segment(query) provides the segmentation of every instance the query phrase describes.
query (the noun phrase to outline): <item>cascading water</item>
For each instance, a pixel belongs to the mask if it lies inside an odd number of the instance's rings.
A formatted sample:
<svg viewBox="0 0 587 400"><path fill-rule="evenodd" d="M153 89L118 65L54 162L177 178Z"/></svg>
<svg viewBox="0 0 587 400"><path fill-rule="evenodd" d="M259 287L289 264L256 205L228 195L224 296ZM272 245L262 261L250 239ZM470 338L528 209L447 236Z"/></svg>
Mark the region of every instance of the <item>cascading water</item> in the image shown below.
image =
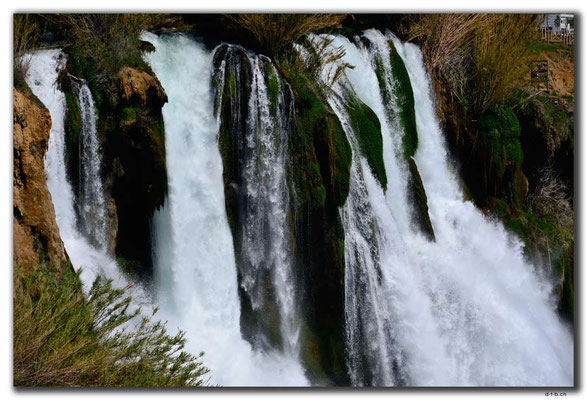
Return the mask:
<svg viewBox="0 0 587 400"><path fill-rule="evenodd" d="M463 385L549 385L573 385L573 343L568 328L559 321L549 296L551 288L524 258L520 241L507 233L501 225L490 220L463 198L457 180L448 163L446 149L435 113L429 81L420 52L414 45L401 43L394 37L371 30L364 34L365 43L354 44L342 37L335 37L332 46L343 46L346 51L344 61L356 66L336 86L330 102L343 124L351 142L357 141L342 104L350 85L361 100L375 111L381 123L384 158L389 182L385 194L375 179L362 155L357 155L353 161L350 196L342 212L345 226L347 340L350 374L354 385L404 384L418 386ZM374 57L389 55L388 40L393 43L406 66L414 93L416 120L420 144L415 157L427 193L431 219L437 240L431 242L410 226L410 204L406 204L406 175L400 172L404 164L397 146L404 132L392 123L387 107L397 107L383 102ZM383 63L384 72L390 76L389 63Z"/></svg>
<svg viewBox="0 0 587 400"><path fill-rule="evenodd" d="M106 223L106 205L100 172L101 168L101 158L96 130L96 122L97 118L93 99L89 87L85 81L70 76L71 85L79 101L82 124L82 130L80 140L80 159L84 161L80 163L80 180L78 197L80 230L84 235L95 247L107 248Z"/></svg>
<svg viewBox="0 0 587 400"><path fill-rule="evenodd" d="M340 210L345 232L345 297L347 362L352 385L410 385L414 386L469 385L564 386L573 384L573 341L568 328L559 321L550 298L552 288L523 257L521 242L463 198L456 175L452 170L435 111L429 80L418 48L371 29L357 43L335 36L331 45L345 47L344 61L355 66L338 81L329 102L341 122L353 149L349 198ZM290 209L290 130L295 116L293 93L268 59L234 46L220 46L214 53L186 35L143 35L156 49L145 56L167 92L169 101L163 108L169 193L164 205L153 217L155 294L170 328L185 329L190 352L205 351L204 362L211 370L212 383L231 385L307 385L298 357L301 316L296 304L297 295ZM80 192L75 194L67 178L64 118L67 103L55 80L66 59L60 50L43 50L32 53L27 83L51 113L52 122L45 168L60 233L75 269L83 268L82 281L86 290L98 274L113 279L117 287L126 287L129 282L107 251L105 199L100 170L100 152L96 129L96 110L87 84L72 78L72 87L81 107ZM417 229L408 192L409 170L401 148L406 129L396 119L401 107L396 95L390 43L404 62L413 91L419 144L414 158L426 192L435 242ZM387 186L382 188L363 153L347 109L350 93L374 111L380 121ZM236 194L238 236L233 239L227 218L222 158L218 148L224 120L230 120L238 173L230 187ZM257 315L276 311L259 333L270 328L279 331L280 344L259 345L249 337L243 340L240 289ZM140 285L133 286L134 303L151 304ZM231 97L224 111L222 95Z"/></svg>
<svg viewBox="0 0 587 400"><path fill-rule="evenodd" d="M236 246L241 287L244 292L245 301L251 305L251 322L244 321L244 329L249 331L253 344L268 336L273 343L260 343L265 347L278 346L293 357L297 356L299 328L295 299L295 281L292 270L293 266L292 229L288 216L290 205L290 194L287 170L291 168L289 145L289 136L294 119L294 104L291 89L280 77L269 58L247 52L237 46L221 46L215 55L217 91L217 114L221 129L225 130L233 144L230 150L238 165L235 180L228 185L235 185L236 199ZM279 326L280 340L275 338L275 325ZM269 310L275 303L278 309L276 313ZM236 92L244 88L243 93Z"/></svg>
<svg viewBox="0 0 587 400"><path fill-rule="evenodd" d="M183 34L163 35L146 34L142 37L154 44L156 50L145 57L157 75L166 91L169 101L163 108L166 136L166 151L169 191L165 206L155 214L154 227L156 284L157 299L161 303L163 315L169 319L171 325L186 331L189 348L195 352L204 350L204 364L211 369L213 382L226 385L303 385L307 383L295 358L272 351L262 352L253 350L250 344L242 339L239 325L240 309L237 287L237 272L231 234L226 216L222 175L222 161L218 148L218 121L214 114L213 67L213 54L201 44ZM287 193L280 180L259 169L262 164L272 169L275 162L278 168L285 151L283 140L279 135L272 135L268 125L266 104L258 101L266 87L258 81L253 84L257 95L251 98L251 107L260 112L248 121L252 126L267 129L266 135L252 135L249 150L275 149L276 153L265 151L265 157L250 158L250 174L259 173L256 178L273 189L266 192L270 198L249 205L264 213L271 213L279 220L280 205ZM254 257L259 249L254 237L243 237L251 241L249 257ZM247 187L252 197L260 195L267 187ZM248 220L252 225L246 229L254 229L256 221ZM276 238L276 246L282 246L281 239Z"/></svg>
<svg viewBox="0 0 587 400"><path fill-rule="evenodd" d="M82 114L83 150L80 154L80 162L83 166L84 177L80 182L81 197L77 200L67 176L64 120L66 107L65 95L57 86L57 75L65 63L65 57L60 50L40 50L31 54L28 74L26 80L32 91L49 110L52 122L47 152L45 158L45 171L47 178L47 185L51 195L61 238L75 270L82 269L81 278L84 289L88 290L95 278L99 275L112 280L115 286L121 288L131 288L129 280L122 274L115 260L107 253L105 239L100 227L104 220L103 202L103 193L100 175L100 158L95 126L96 122L96 115L91 94L84 82L75 82L80 101L80 110ZM149 304L148 298L140 286L134 285L130 291L135 306ZM86 222L88 230L77 228L85 225L79 223L75 210L75 201L81 201L80 218Z"/></svg>

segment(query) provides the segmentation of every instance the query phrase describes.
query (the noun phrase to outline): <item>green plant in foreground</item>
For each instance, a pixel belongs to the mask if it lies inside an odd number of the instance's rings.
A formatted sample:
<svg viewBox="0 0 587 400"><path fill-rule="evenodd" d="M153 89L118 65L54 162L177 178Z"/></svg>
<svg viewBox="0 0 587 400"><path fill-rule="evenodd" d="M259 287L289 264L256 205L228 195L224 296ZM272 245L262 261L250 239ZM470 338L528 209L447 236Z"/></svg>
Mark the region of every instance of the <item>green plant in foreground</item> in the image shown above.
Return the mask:
<svg viewBox="0 0 587 400"><path fill-rule="evenodd" d="M153 322L139 314L140 310L129 310L131 298L124 295L124 290L114 288L111 281L105 281L99 277L95 280L86 298L82 295L79 277L70 267L60 269L53 267L39 266L28 268L16 265L14 269L14 336L13 340L14 386L206 386L205 375L209 372L200 361L202 354L194 356L184 351L185 339L182 331L173 336L168 335L164 323Z"/></svg>

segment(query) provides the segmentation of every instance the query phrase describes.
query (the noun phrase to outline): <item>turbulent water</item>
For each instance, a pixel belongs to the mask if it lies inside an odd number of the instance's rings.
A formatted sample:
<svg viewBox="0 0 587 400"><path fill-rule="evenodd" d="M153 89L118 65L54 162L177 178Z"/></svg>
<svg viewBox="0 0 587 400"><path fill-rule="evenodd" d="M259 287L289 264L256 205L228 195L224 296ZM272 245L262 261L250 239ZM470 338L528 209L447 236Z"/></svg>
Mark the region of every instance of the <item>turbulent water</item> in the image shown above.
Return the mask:
<svg viewBox="0 0 587 400"><path fill-rule="evenodd" d="M65 94L57 87L56 82L59 70L65 65L65 57L60 50L39 50L30 55L30 66L26 80L33 93L40 99L50 112L52 122L47 152L45 158L45 172L55 211L57 224L68 255L75 269L82 270L81 277L84 289L88 290L96 277L101 276L113 280L114 285L121 288L132 287L130 291L136 306L149 304L148 297L139 285L133 285L120 270L116 262L107 252L107 243L103 229L105 223L104 196L100 175L101 159L98 141L96 137L96 115L93 99L84 81L74 82L74 89L78 95L82 117L82 137L83 173L80 182L80 195L76 196L69 181L65 160L65 130L64 125L66 106ZM76 207L80 210L78 218Z"/></svg>
<svg viewBox="0 0 587 400"><path fill-rule="evenodd" d="M142 35L156 50L144 55L169 97L163 109L169 193L164 205L153 217L154 300L126 277L108 251L106 200L101 171L102 160L96 130L97 114L90 90L84 81L70 78L81 112L79 191L75 194L67 176L64 120L66 108L65 96L56 85L57 76L66 59L60 49L32 52L27 83L51 113L52 125L44 167L60 233L75 269L82 268L83 287L87 288L98 274L113 279L119 288L132 284L136 304L158 304L171 332L178 328L186 332L188 350L196 354L204 350L204 364L211 369L211 383L226 385L308 385L299 358L301 321L290 224L292 204L290 135L295 114L293 93L269 59L235 46L221 46L212 51L187 34ZM349 197L340 211L345 233L345 328L348 372L352 385L407 386L564 386L573 384L573 336L558 317L551 296L552 287L523 256L521 242L463 198L462 191L449 159L436 113L429 79L418 47L371 29L357 42L331 35L331 47L344 47L344 61L352 65L334 86L329 102L342 124L353 150ZM413 91L419 144L414 159L425 187L435 242L421 232L415 223L408 193L409 171L402 148L403 129L397 118L400 104L393 94L396 84L390 61L389 42L393 43L406 67ZM349 92L371 108L380 119L387 186L384 190L372 173L347 114ZM238 236L233 237L228 222L219 138L223 120L230 120L239 175L231 189L236 192ZM275 306L281 342L259 345L243 331L242 299L249 301L254 320ZM223 94L232 93L227 109L218 109Z"/></svg>
<svg viewBox="0 0 587 400"><path fill-rule="evenodd" d="M464 200L457 179L448 162L446 148L435 112L429 80L418 48L376 31L367 31L358 45L342 37L335 37L332 46L343 46L346 51L345 61L355 66L337 85L331 103L343 124L356 153L360 152L340 100L351 85L361 100L373 109L381 121L384 157L389 184L385 193L376 181L362 155L355 155L352 168L351 193L342 213L345 224L347 342L350 374L353 384L434 386L449 385L573 385L573 343L568 328L561 323L550 298L550 286L539 278L530 264L523 258L521 241L507 233L501 225L489 220L470 203ZM402 132L386 109L395 105L384 104L376 74L375 57L378 53L384 61L389 59L388 39L394 43L408 71L414 93L419 144L415 158L427 193L431 219L437 240L432 243L411 226L407 200L405 166L400 149ZM383 62L385 73L390 76L389 63Z"/></svg>
<svg viewBox="0 0 587 400"><path fill-rule="evenodd" d="M190 348L194 351L205 350L204 364L211 369L213 382L225 385L307 385L300 366L295 359L275 352L264 353L253 351L250 344L242 339L239 325L240 307L237 291L237 272L231 234L226 217L221 158L218 148L218 122L214 114L214 94L212 84L212 66L213 54L201 44L184 35L167 35L159 37L148 33L144 38L154 44L156 50L146 57L166 91L170 101L162 109L165 123L169 194L165 207L156 214L154 238L156 243L157 298L171 323L186 331ZM251 174L258 173L262 175L248 179L278 185L267 195L272 196L269 200L262 199L257 203L264 213L279 213L283 188L279 187L279 176L268 176L266 171L252 167ZM277 138L279 154L269 154L273 159L251 159L251 163L276 163L277 169L284 152ZM264 87L260 82L255 82L255 96L251 96L251 106L256 108ZM266 188L251 183L249 197L263 196ZM260 136L250 138L249 147L263 146ZM256 237L251 233L250 258L260 244L255 242ZM248 123L258 126L268 121L251 119ZM264 117L263 108L257 117Z"/></svg>

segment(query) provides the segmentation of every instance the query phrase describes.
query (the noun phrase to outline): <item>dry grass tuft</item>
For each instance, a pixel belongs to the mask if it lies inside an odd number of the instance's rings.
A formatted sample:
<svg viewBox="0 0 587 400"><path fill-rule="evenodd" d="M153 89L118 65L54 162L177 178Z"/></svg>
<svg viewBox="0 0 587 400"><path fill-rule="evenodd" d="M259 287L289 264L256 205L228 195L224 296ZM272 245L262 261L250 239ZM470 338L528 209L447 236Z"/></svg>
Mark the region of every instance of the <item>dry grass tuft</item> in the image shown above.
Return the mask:
<svg viewBox="0 0 587 400"><path fill-rule="evenodd" d="M29 51L34 48L38 41L39 35L39 30L38 26L28 14L14 14L13 19L13 75L14 87L21 89L26 86L25 79L28 71L30 59L24 55Z"/></svg>
<svg viewBox="0 0 587 400"><path fill-rule="evenodd" d="M436 75L447 83L452 93L474 113L483 113L508 98L514 89L524 87L530 78L530 46L534 38L534 32L537 16L533 14L425 14L417 16L410 30L410 39L417 39L421 44L428 63Z"/></svg>
<svg viewBox="0 0 587 400"><path fill-rule="evenodd" d="M231 14L225 16L233 25L250 33L257 42L263 52L272 57L277 55L291 46L294 42L307 35L329 27L339 27L346 16L343 14Z"/></svg>

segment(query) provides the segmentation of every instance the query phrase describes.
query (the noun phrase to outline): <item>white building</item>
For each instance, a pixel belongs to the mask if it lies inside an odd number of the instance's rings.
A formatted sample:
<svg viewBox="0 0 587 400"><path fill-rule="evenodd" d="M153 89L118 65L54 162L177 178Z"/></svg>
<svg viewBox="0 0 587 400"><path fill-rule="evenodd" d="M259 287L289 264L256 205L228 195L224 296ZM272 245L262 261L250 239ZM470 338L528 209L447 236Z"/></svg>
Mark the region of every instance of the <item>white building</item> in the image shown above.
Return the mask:
<svg viewBox="0 0 587 400"><path fill-rule="evenodd" d="M552 31L563 31L563 33L570 33L574 31L574 14L545 14L541 16L540 23L540 28L548 28Z"/></svg>

